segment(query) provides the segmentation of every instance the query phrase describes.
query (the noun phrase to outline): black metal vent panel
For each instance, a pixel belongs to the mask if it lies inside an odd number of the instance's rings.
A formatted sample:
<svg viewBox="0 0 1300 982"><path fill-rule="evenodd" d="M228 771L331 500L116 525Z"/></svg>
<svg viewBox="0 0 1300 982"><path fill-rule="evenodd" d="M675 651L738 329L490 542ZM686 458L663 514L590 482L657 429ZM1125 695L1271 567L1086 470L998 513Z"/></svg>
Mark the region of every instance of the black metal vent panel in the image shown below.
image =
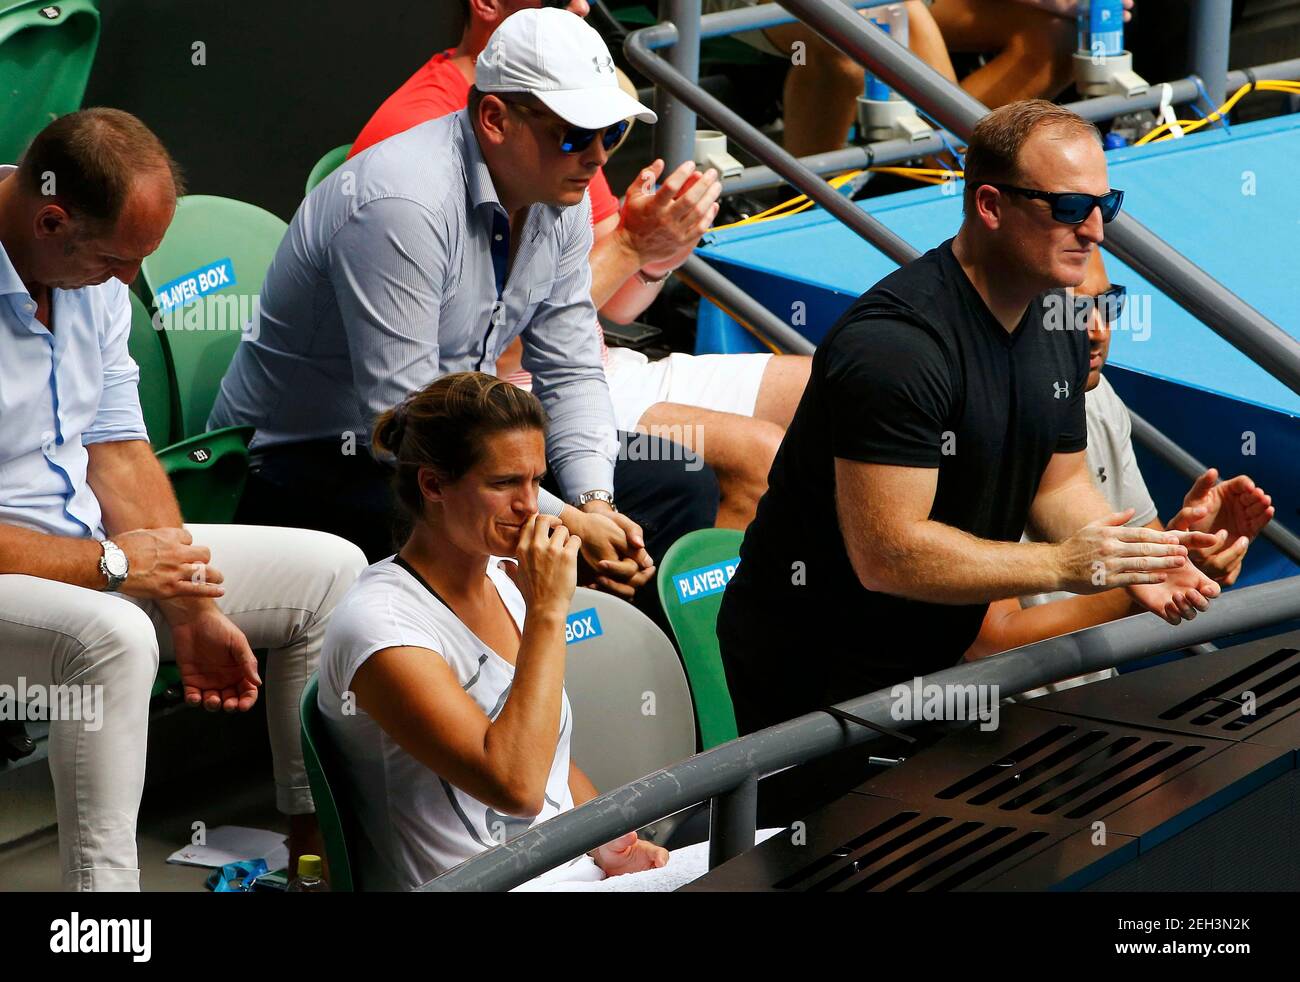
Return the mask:
<svg viewBox="0 0 1300 982"><path fill-rule="evenodd" d="M1174 733L1161 733L1084 718L1004 706L998 729L986 732L973 725L940 741L902 764L859 787L859 791L914 802L953 803L987 810L1010 819L1063 822L1076 827L1101 819L1231 747L1224 740L1198 740Z"/></svg>
<svg viewBox="0 0 1300 982"><path fill-rule="evenodd" d="M1068 825L1008 819L982 809L936 804L914 808L900 801L853 793L808 816L802 831L807 840L796 844L791 831L783 832L682 889L691 892L730 891L823 892L961 892L978 890L1010 876L1020 865L1037 859L1035 874L1015 877L1009 889L1051 890L1060 881L1090 883L1137 854L1137 841L1115 834L1103 845L1061 847L1075 838Z"/></svg>
<svg viewBox="0 0 1300 982"><path fill-rule="evenodd" d="M1300 632L1294 632L1193 657L1185 658L1101 682L1069 689L1023 703L1025 707L1186 734L1300 749ZM1253 695L1253 713L1246 712L1248 694Z"/></svg>

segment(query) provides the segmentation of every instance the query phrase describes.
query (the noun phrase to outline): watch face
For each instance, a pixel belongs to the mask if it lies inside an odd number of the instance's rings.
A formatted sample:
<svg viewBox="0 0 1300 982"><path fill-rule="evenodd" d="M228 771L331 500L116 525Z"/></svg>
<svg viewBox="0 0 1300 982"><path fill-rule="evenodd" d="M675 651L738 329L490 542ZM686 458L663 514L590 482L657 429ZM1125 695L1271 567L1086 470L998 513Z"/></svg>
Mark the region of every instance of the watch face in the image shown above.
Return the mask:
<svg viewBox="0 0 1300 982"><path fill-rule="evenodd" d="M125 554L118 550L109 550L105 557L105 565L110 575L114 577L122 577L126 575L128 566Z"/></svg>

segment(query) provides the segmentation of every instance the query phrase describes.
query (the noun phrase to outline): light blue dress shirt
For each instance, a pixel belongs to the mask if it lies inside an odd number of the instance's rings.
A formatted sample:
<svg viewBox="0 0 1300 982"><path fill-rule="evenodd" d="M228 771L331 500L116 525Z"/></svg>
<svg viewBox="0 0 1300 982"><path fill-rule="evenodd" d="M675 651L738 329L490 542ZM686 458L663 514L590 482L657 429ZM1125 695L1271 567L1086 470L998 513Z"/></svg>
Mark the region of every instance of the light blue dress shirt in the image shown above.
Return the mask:
<svg viewBox="0 0 1300 982"><path fill-rule="evenodd" d="M614 417L601 359L588 258L592 242L589 198L567 209L538 204L529 208L508 277L504 266L510 238L508 223L467 114L461 111L420 125L375 145L340 167L303 200L263 282L259 321L246 329L209 420L209 426L251 425L257 428L253 448L313 440L368 439L374 417L443 374L471 370L494 373L498 356L516 336L523 336L522 366L533 374L533 390L549 415L548 460L570 501L584 491L613 488L613 458L617 448ZM547 494L541 510L558 514L560 504Z"/></svg>
<svg viewBox="0 0 1300 982"><path fill-rule="evenodd" d="M46 533L103 539L100 504L86 481L89 444L148 439L138 396L139 370L127 351L132 315L126 286L114 278L99 286L51 291L52 332L36 319L36 303L20 279L4 249L0 245L0 522ZM13 166L0 167L0 181L10 177Z"/></svg>

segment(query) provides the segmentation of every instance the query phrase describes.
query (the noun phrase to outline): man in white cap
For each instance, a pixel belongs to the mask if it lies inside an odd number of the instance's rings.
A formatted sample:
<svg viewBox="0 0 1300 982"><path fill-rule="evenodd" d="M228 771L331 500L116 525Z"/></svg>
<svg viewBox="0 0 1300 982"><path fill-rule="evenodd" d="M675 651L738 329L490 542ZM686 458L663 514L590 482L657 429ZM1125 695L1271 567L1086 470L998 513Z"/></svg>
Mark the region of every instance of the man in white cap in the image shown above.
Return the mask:
<svg viewBox="0 0 1300 982"><path fill-rule="evenodd" d="M686 434L716 474L721 495L717 526L742 529L751 521L779 445L807 383L811 360L808 356L754 352L698 355L675 351L653 360L632 347L606 347L600 325L592 324L601 337L602 356L619 431L643 434ZM658 298L670 274L685 262L715 219L722 185L715 168L699 168L690 159L669 170L661 158L637 168L621 201L615 196L602 169L597 169L588 188L593 228L591 295L602 320L624 325L639 318ZM585 18L591 9L585 0L463 0L464 29L456 47L436 52L381 104L354 140L348 157L355 157L382 141L422 123L466 108L479 57L499 25L522 10L553 6ZM530 388L531 376L519 366L522 344L517 339L498 359L496 374L519 387ZM635 92L626 76L619 76L625 90Z"/></svg>
<svg viewBox="0 0 1300 982"><path fill-rule="evenodd" d="M359 544L373 562L393 552L394 512L387 465L362 450L375 416L442 374L468 370L492 372L504 347L521 335L524 364L549 415L548 458L563 500L545 492L539 504L581 538L592 584L629 598L654 576L652 559L687 530L712 526L718 505L717 480L707 468L683 466L683 455L669 448L647 460L613 462L615 429L590 296L591 223L586 188L632 117L653 122L656 115L619 87L610 52L594 30L564 10L546 8L522 11L498 27L480 58L468 109L422 124L379 144L324 181L300 206L264 282L259 330L247 333L227 373L209 423L255 426L252 468L240 520L267 525L285 521L334 532Z"/></svg>

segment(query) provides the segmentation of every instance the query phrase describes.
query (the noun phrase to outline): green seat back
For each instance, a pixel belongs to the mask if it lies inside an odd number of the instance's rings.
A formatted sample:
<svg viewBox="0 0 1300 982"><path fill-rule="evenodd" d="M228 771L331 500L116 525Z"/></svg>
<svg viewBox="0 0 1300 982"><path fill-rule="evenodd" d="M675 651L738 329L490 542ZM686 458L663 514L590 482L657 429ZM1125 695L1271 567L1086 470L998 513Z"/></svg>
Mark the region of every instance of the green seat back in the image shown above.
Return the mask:
<svg viewBox="0 0 1300 982"><path fill-rule="evenodd" d="M183 439L202 433L226 371L242 336L242 328L259 310L259 296L263 280L288 226L281 219L251 204L215 196L191 195L179 200L176 213L160 247L142 263L141 270L164 328L161 335L172 365L178 396L178 415L174 435Z"/></svg>
<svg viewBox="0 0 1300 982"><path fill-rule="evenodd" d="M355 824L343 798L335 798L335 789L343 792L344 786L336 766L332 745L317 706L318 674L313 673L303 691L300 703L301 739L308 778L329 865L329 884L333 892L350 892L354 890L348 843L352 837Z"/></svg>
<svg viewBox="0 0 1300 982"><path fill-rule="evenodd" d="M152 324L149 312L142 301L133 292L129 292L132 318L128 346L131 357L137 365L140 373L139 394L142 412L151 443L155 449L166 446L172 442L172 425L175 394L172 383L172 375L162 340Z"/></svg>
<svg viewBox="0 0 1300 982"><path fill-rule="evenodd" d="M248 443L254 434L254 427L228 427L201 433L157 451L158 459L171 481L186 523L225 524L233 523L247 478L248 464Z"/></svg>
<svg viewBox="0 0 1300 982"><path fill-rule="evenodd" d="M729 693L715 629L723 592L718 587L737 563L743 532L726 529L702 529L687 534L672 545L659 563L658 590L662 605L678 643L690 683L703 750L735 738L737 734L733 705ZM718 573L705 572L719 566Z"/></svg>
<svg viewBox="0 0 1300 982"><path fill-rule="evenodd" d="M16 163L32 139L54 119L80 108L99 40L100 17L95 0L0 0L0 138L0 163Z"/></svg>
<svg viewBox="0 0 1300 982"><path fill-rule="evenodd" d="M304 194L308 194L346 160L353 144L349 143L335 148L327 152L313 167L307 179Z"/></svg>

